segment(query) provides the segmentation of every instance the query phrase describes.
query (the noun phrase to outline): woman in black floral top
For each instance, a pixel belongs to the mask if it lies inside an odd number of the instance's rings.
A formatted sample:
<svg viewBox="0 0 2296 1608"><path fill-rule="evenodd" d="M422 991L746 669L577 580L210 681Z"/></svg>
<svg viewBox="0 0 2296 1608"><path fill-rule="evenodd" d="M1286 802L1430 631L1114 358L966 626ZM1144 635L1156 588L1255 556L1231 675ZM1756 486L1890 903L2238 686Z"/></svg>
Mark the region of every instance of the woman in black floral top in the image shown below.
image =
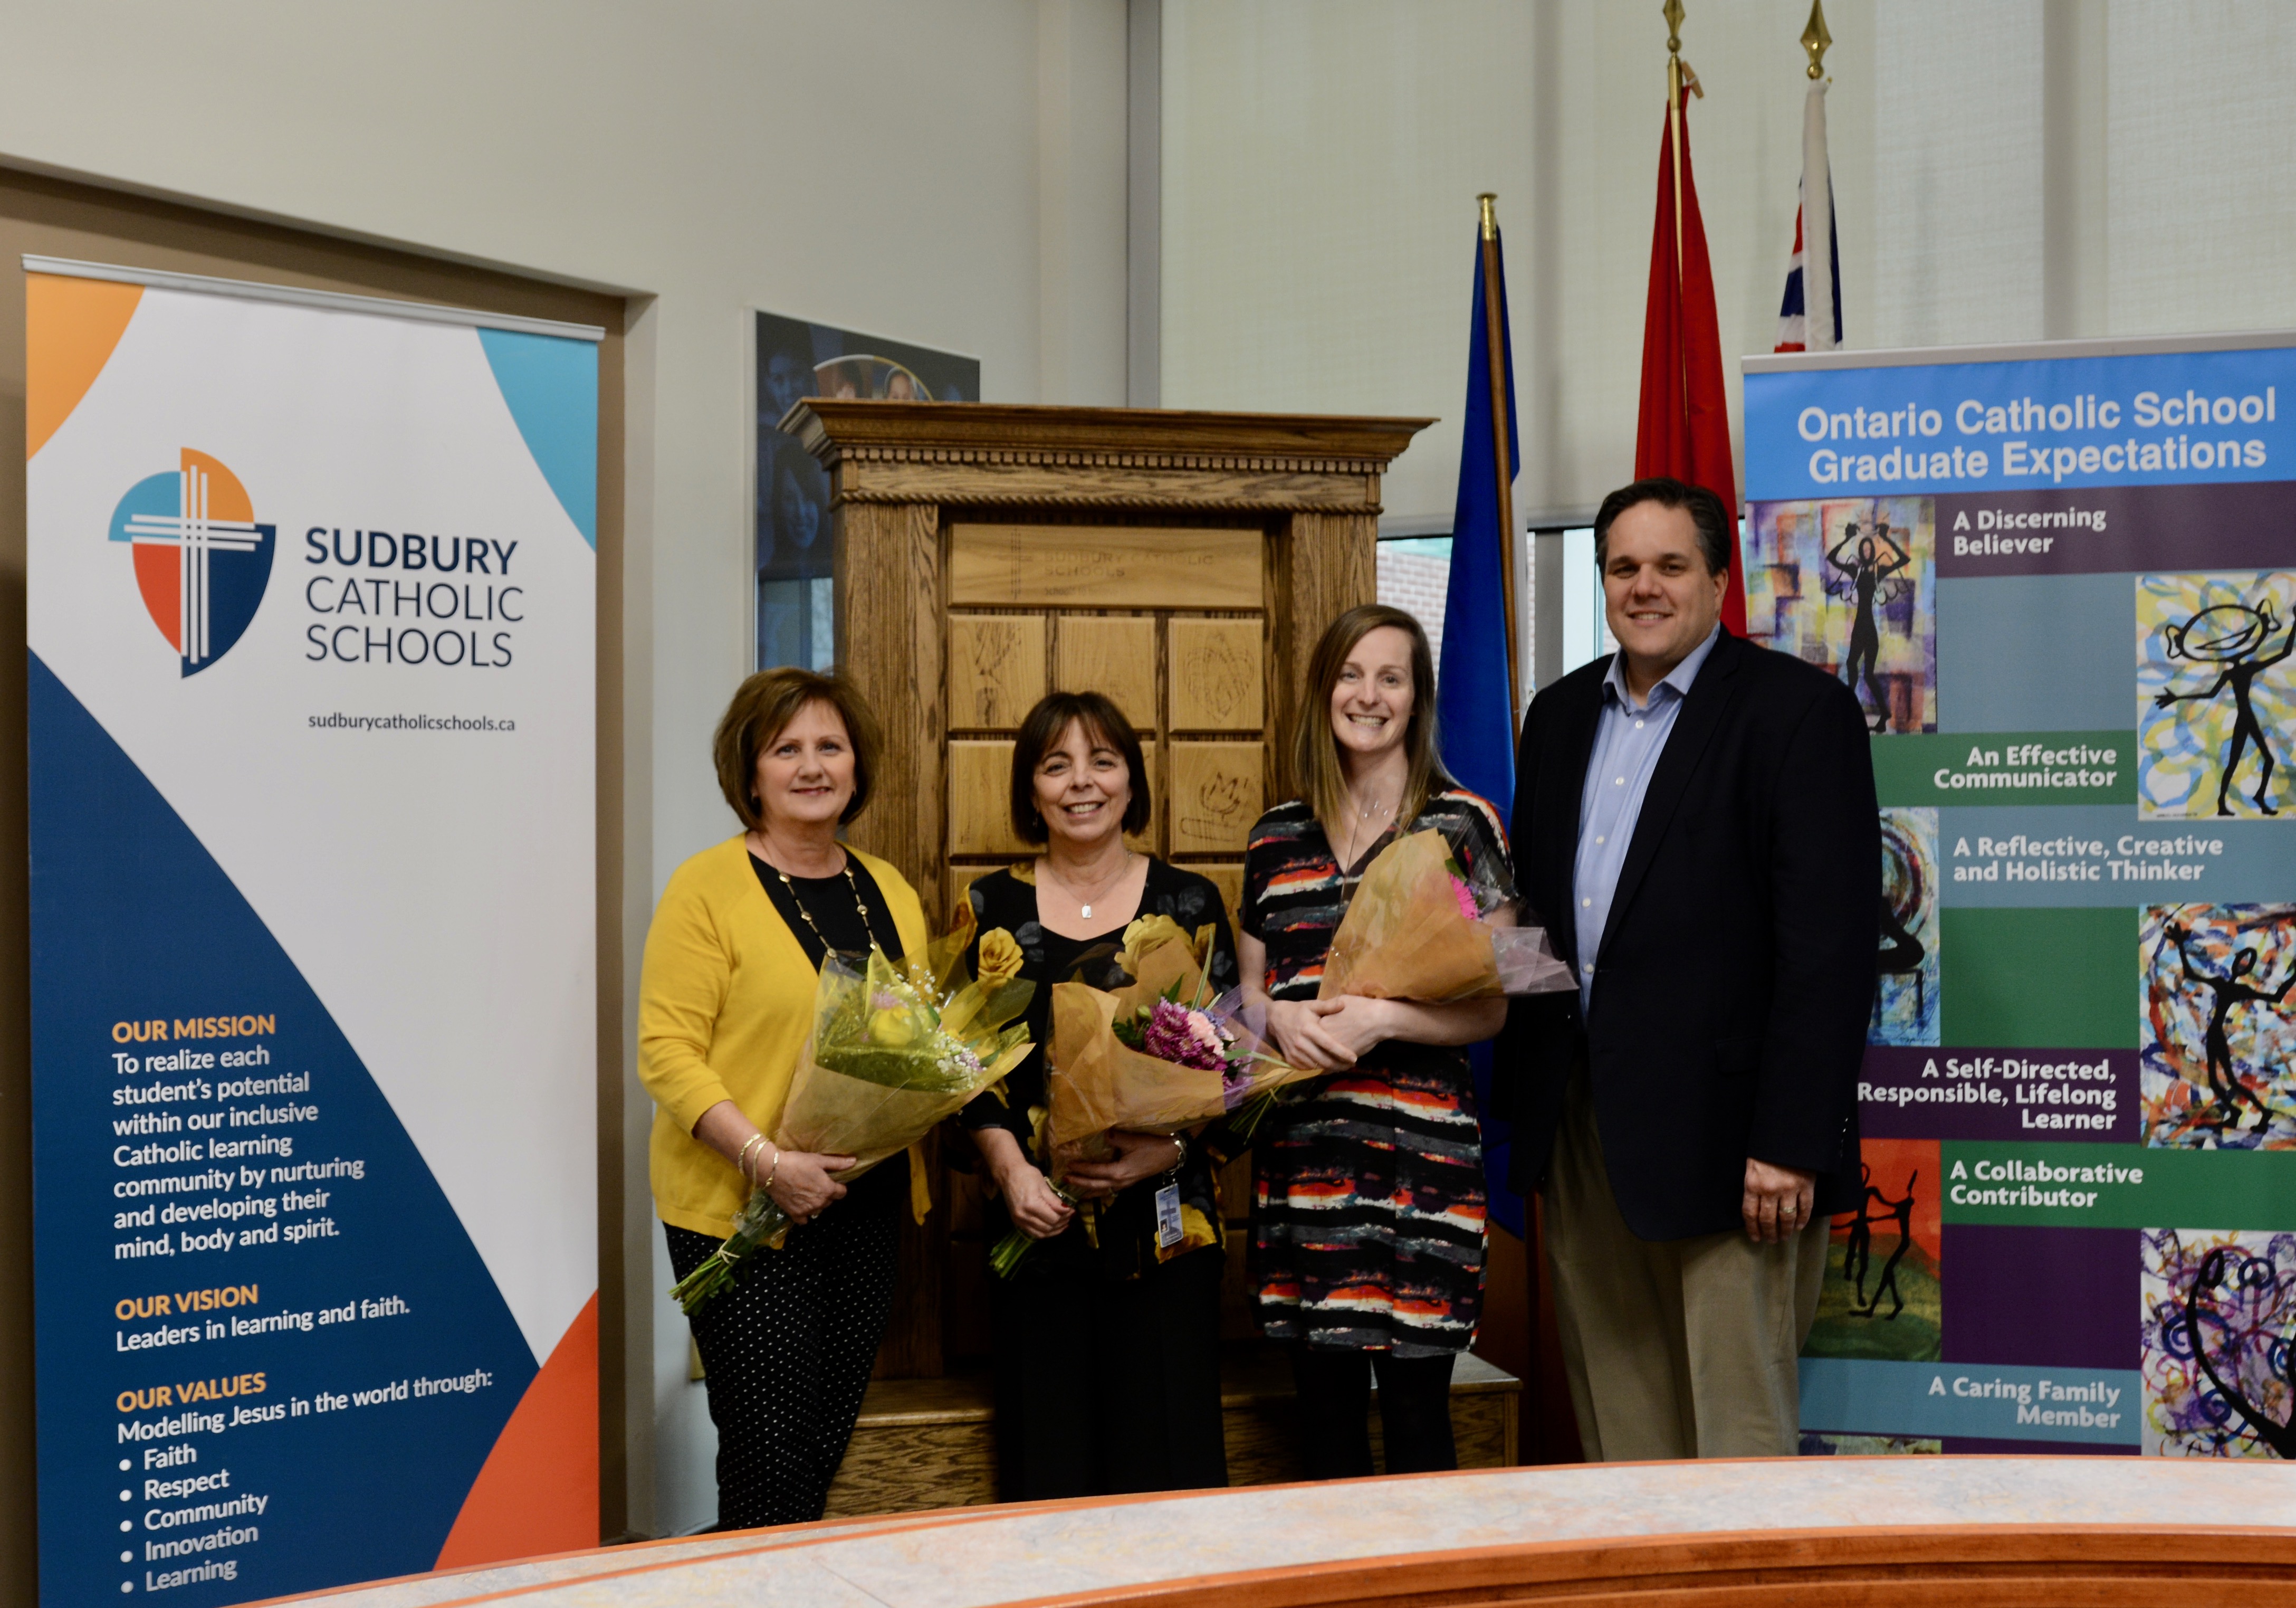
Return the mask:
<svg viewBox="0 0 2296 1608"><path fill-rule="evenodd" d="M1007 1077L1002 1093L980 1095L963 1112L996 1188L985 1225L992 1244L1014 1226L1037 1241L1009 1281L992 1280L1000 1497L1011 1500L1197 1488L1226 1484L1218 1376L1219 1288L1225 1262L1210 1160L1185 1136L1115 1133L1112 1160L1072 1169L1067 1187L1098 1209L1095 1233L1051 1190L1036 1138L1046 1097L1041 1046ZM1036 860L975 880L969 896L980 931L1009 930L1023 952L1021 975L1038 984L1027 1018L1037 1046L1047 1042L1053 985L1072 980L1111 989L1128 980L1111 964L1126 928L1136 916L1169 915L1189 935L1209 924L1215 933L1207 968L1216 993L1236 985L1235 948L1218 890L1209 880L1128 849L1123 839L1148 824L1141 749L1123 712L1098 693L1055 693L1027 716L1015 745L1012 784L1013 829L1047 851ZM1160 1245L1154 1198L1166 1186L1177 1190L1181 1235Z"/></svg>
<svg viewBox="0 0 2296 1608"><path fill-rule="evenodd" d="M1494 1036L1505 1019L1503 998L1442 1004L1316 996L1330 944L1365 868L1400 832L1441 829L1464 870L1488 866L1511 888L1505 835L1491 804L1454 785L1435 755L1431 653L1419 622L1403 611L1370 605L1348 611L1327 630L1312 656L1294 752L1304 797L1268 811L1249 834L1240 947L1246 993L1267 998L1271 1036L1292 1064L1331 1071L1267 1116L1256 1141L1251 1271L1262 1332L1291 1345L1307 1470L1315 1479L1373 1473L1365 1418L1371 1376L1376 1368L1388 1473L1455 1467L1448 1396L1453 1360L1472 1342L1480 1311L1487 1206L1477 1116L1464 1046Z"/></svg>

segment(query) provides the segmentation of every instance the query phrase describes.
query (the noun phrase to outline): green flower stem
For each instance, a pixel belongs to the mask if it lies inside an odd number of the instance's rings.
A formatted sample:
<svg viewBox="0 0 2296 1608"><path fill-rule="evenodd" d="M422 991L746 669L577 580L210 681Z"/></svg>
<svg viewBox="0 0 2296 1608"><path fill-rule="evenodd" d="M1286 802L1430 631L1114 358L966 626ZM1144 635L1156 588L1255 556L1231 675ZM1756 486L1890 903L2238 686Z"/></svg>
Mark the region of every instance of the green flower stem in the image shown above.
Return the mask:
<svg viewBox="0 0 2296 1608"><path fill-rule="evenodd" d="M1008 1280L1013 1277L1020 1263L1037 1241L1016 1227L1011 1231L992 1248L989 1257L989 1268L997 1278ZM1072 1207L1080 1203L1060 1182L1053 1181L1050 1185L1056 1196Z"/></svg>
<svg viewBox="0 0 2296 1608"><path fill-rule="evenodd" d="M734 1221L734 1234L689 1276L670 1291L689 1319L696 1316L712 1300L734 1286L741 1262L761 1245L777 1245L793 1222L765 1190L755 1191Z"/></svg>

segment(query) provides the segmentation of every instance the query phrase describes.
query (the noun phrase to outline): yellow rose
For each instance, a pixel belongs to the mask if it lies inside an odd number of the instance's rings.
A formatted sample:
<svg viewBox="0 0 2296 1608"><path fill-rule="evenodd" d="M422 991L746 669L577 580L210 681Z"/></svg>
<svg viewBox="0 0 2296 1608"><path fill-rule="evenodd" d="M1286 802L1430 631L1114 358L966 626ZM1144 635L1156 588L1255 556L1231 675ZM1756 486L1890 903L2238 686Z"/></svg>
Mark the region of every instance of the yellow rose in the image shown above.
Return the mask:
<svg viewBox="0 0 2296 1608"><path fill-rule="evenodd" d="M1186 935L1170 917L1162 914L1135 918L1125 930L1118 962L1126 972L1136 977L1142 962L1149 953L1168 942L1177 941L1186 944Z"/></svg>
<svg viewBox="0 0 2296 1608"><path fill-rule="evenodd" d="M998 928L983 934L979 944L977 980L984 990L993 991L1015 977L1021 967L1023 957L1020 946L1008 930Z"/></svg>
<svg viewBox="0 0 2296 1608"><path fill-rule="evenodd" d="M903 1047L912 1043L917 1036L917 1026L913 1013L905 1007L878 1009L873 1013L869 1022L869 1040L875 1044L890 1047Z"/></svg>

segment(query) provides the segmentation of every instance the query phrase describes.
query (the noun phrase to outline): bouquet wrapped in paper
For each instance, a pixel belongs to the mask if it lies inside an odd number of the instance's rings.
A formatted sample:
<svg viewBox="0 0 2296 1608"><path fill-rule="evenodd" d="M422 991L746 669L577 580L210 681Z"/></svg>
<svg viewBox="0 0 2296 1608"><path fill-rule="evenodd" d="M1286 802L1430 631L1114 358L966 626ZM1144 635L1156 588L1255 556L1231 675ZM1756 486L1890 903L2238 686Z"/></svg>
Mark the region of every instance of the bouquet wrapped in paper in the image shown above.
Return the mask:
<svg viewBox="0 0 2296 1608"><path fill-rule="evenodd" d="M1330 946L1318 991L1319 999L1348 995L1432 1003L1561 990L1577 986L1567 964L1555 956L1543 927L1493 924L1489 915L1515 900L1514 890L1488 858L1463 862L1439 830L1429 828L1402 835L1382 850L1365 870Z"/></svg>
<svg viewBox="0 0 2296 1608"><path fill-rule="evenodd" d="M1238 989L1210 997L1207 970L1211 927L1188 936L1168 917L1157 915L1132 923L1117 963L1134 980L1110 991L1071 981L1054 987L1046 1054L1048 1104L1045 1144L1056 1191L1075 1203L1061 1186L1069 1167L1109 1157L1111 1130L1172 1134L1228 1115L1292 1081L1317 1074L1286 1064L1267 1047L1263 1007L1247 1005ZM992 1251L992 1269L1008 1277L1033 1241L1016 1231Z"/></svg>
<svg viewBox="0 0 2296 1608"><path fill-rule="evenodd" d="M813 1030L800 1054L791 1089L768 1136L781 1151L854 1155L855 1164L837 1176L848 1184L881 1162L916 1144L938 1123L1004 1077L1026 1055L1030 1041L1023 1018L1036 985L1017 978L1021 955L1010 932L994 929L980 939L979 976L968 976L964 959L974 929L968 905L955 930L930 944L925 956L898 964L875 948L861 961L832 953L824 958L816 991ZM735 1218L729 1239L672 1292L689 1317L732 1285L739 1261L760 1246L778 1247L792 1223L763 1188L755 1190ZM913 1191L924 1181L913 1171Z"/></svg>

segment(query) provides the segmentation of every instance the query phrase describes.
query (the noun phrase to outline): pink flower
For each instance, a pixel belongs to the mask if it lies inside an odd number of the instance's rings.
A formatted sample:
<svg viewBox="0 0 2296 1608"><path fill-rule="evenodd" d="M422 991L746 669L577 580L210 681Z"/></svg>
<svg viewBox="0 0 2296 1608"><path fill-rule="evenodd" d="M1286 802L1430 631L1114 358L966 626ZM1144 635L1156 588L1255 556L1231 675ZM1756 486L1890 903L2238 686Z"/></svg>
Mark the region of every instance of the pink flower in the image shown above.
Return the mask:
<svg viewBox="0 0 2296 1608"><path fill-rule="evenodd" d="M1463 881L1456 877L1451 877L1451 882L1454 893L1464 918L1471 921L1479 920L1480 914L1472 891Z"/></svg>
<svg viewBox="0 0 2296 1608"><path fill-rule="evenodd" d="M1168 1062L1201 1070L1225 1071L1225 1057L1221 1054L1217 1030L1201 1013L1190 1011L1168 999L1156 1000L1143 1031L1141 1046L1144 1053Z"/></svg>
<svg viewBox="0 0 2296 1608"><path fill-rule="evenodd" d="M1203 1012L1192 1010L1187 1013L1188 1030L1196 1041L1216 1055L1224 1055L1226 1042L1216 1024Z"/></svg>

